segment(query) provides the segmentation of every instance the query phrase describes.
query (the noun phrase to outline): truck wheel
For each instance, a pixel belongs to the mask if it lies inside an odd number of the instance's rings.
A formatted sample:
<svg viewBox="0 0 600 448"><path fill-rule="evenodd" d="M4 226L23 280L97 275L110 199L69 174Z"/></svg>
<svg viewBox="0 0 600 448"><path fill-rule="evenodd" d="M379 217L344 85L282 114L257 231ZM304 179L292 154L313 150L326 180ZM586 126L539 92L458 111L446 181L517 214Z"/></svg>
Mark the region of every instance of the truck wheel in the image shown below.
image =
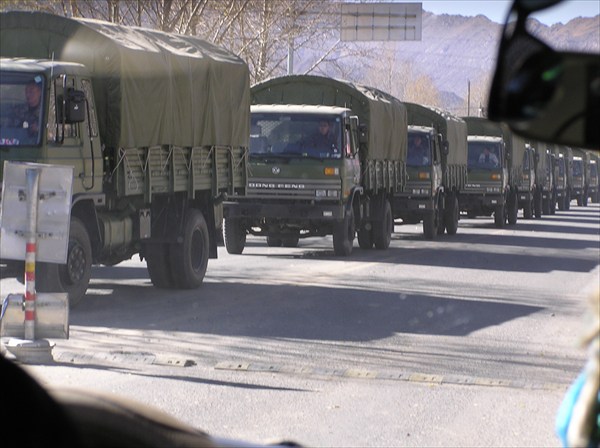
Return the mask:
<svg viewBox="0 0 600 448"><path fill-rule="evenodd" d="M523 209L523 215L524 219L531 219L533 216L533 200L529 200L525 202Z"/></svg>
<svg viewBox="0 0 600 448"><path fill-rule="evenodd" d="M42 263L36 263L36 290L40 292L64 292L68 293L70 307L74 307L80 303L84 296L89 285L91 275L92 259L92 252L90 239L87 231L83 223L77 218L71 218L66 264Z"/></svg>
<svg viewBox="0 0 600 448"><path fill-rule="evenodd" d="M494 214L494 222L496 227L499 228L503 228L505 224L506 220L505 213L505 204L501 204L496 207Z"/></svg>
<svg viewBox="0 0 600 448"><path fill-rule="evenodd" d="M150 279L154 287L164 289L174 288L175 284L171 271L169 244L167 243L147 243L144 248L144 257L146 260L147 268Z"/></svg>
<svg viewBox="0 0 600 448"><path fill-rule="evenodd" d="M508 209L508 224L513 225L517 224L518 206L518 199L516 193L513 193L507 204L509 208Z"/></svg>
<svg viewBox="0 0 600 448"><path fill-rule="evenodd" d="M556 213L556 209L557 201L554 195L550 201L550 214L553 215Z"/></svg>
<svg viewBox="0 0 600 448"><path fill-rule="evenodd" d="M549 208L548 199L543 199L542 202L542 214L544 215L548 215L549 213Z"/></svg>
<svg viewBox="0 0 600 448"><path fill-rule="evenodd" d="M430 213L429 213L423 217L423 229L424 237L429 240L433 240L437 236L437 232L436 211L434 210Z"/></svg>
<svg viewBox="0 0 600 448"><path fill-rule="evenodd" d="M335 256L348 256L351 254L355 233L355 228L353 208L350 208L350 210L346 215L344 219L339 221L334 224L333 233L333 243Z"/></svg>
<svg viewBox="0 0 600 448"><path fill-rule="evenodd" d="M557 200L557 203L559 211L564 211L565 209L565 207L566 199L564 195L563 197Z"/></svg>
<svg viewBox="0 0 600 448"><path fill-rule="evenodd" d="M357 233L359 246L362 250L369 250L373 248L373 234L372 229L366 229L363 224Z"/></svg>
<svg viewBox="0 0 600 448"><path fill-rule="evenodd" d="M241 223L240 219L236 218L225 218L224 223L224 232L225 246L229 254L241 254L245 246L246 238L246 232Z"/></svg>
<svg viewBox="0 0 600 448"><path fill-rule="evenodd" d="M266 238L267 244L270 247L281 247L283 243L282 239L271 236L267 236Z"/></svg>
<svg viewBox="0 0 600 448"><path fill-rule="evenodd" d="M448 206L445 211L444 220L446 231L448 235L454 235L457 233L459 217L459 207L458 200L455 194L451 194L448 199Z"/></svg>
<svg viewBox="0 0 600 448"><path fill-rule="evenodd" d="M199 287L202 283L206 272L208 261L210 244L208 228L202 213L197 209L189 209L186 214L183 230L183 242L170 245L170 254L173 277L178 288L187 289L191 289Z"/></svg>
<svg viewBox="0 0 600 448"><path fill-rule="evenodd" d="M388 248L391 241L391 237L394 225L391 208L389 201L385 199L383 207L382 220L376 222L376 226L373 229L373 241L376 249L383 250Z"/></svg>
<svg viewBox="0 0 600 448"><path fill-rule="evenodd" d="M583 200L583 199L582 195L581 195L577 197L577 204L578 206L582 206Z"/></svg>
<svg viewBox="0 0 600 448"><path fill-rule="evenodd" d="M281 244L285 247L292 248L294 247L298 247L299 241L299 237L294 235L290 236L286 236L281 239Z"/></svg>
<svg viewBox="0 0 600 448"><path fill-rule="evenodd" d="M565 210L568 211L570 210L570 206L571 200L570 191L567 191L565 199Z"/></svg>
<svg viewBox="0 0 600 448"><path fill-rule="evenodd" d="M534 209L535 217L537 218L541 218L542 214L542 197L540 192L536 191L534 195Z"/></svg>
<svg viewBox="0 0 600 448"><path fill-rule="evenodd" d="M582 200L582 205L585 207L587 207L588 203L588 197L587 193L583 195Z"/></svg>

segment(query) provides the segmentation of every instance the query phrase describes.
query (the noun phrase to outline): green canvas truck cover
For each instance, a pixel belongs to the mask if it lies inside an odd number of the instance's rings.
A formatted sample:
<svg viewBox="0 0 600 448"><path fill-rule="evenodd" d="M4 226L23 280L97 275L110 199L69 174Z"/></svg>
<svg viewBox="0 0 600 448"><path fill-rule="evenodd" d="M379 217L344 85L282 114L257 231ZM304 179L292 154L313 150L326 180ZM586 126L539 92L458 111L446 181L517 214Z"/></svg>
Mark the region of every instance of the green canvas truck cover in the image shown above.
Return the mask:
<svg viewBox="0 0 600 448"><path fill-rule="evenodd" d="M298 104L336 106L350 108L359 118L360 122L368 126L368 146L366 158L372 160L406 161L407 123L406 109L403 103L390 95L373 88L359 85L350 82L324 77L308 75L290 75L267 80L252 87L251 92L251 104Z"/></svg>
<svg viewBox="0 0 600 448"><path fill-rule="evenodd" d="M405 102L404 104L407 108L408 124L416 126L433 127L442 134L442 139L447 141L449 146L449 150L447 158L447 163L453 165L466 165L468 153L467 150L467 127L464 120L438 108Z"/></svg>
<svg viewBox="0 0 600 448"><path fill-rule="evenodd" d="M218 47L197 38L136 27L127 27L90 19L72 19L40 12L13 11L0 13L0 54L4 57L19 57L77 62L86 66L92 75L101 136L106 146L127 148L160 145L173 145L185 147L222 145L227 146L247 146L249 137L249 73L247 65L238 57Z"/></svg>

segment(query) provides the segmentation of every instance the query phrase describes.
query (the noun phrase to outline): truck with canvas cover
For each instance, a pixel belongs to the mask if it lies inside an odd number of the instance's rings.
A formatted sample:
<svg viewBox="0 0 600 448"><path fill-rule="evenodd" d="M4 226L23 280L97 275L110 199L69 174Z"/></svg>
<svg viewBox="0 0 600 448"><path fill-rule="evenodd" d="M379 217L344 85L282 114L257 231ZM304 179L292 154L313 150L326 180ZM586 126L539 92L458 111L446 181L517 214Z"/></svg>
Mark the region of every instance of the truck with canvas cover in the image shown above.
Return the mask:
<svg viewBox="0 0 600 448"><path fill-rule="evenodd" d="M424 234L427 239L432 239L438 234L442 234L445 230L452 235L457 232L459 216L458 198L465 185L467 166L467 128L464 120L438 108L405 102L408 119L408 144L406 165L407 179L403 190L394 196L392 206L396 218L401 218L403 222L414 224L422 221Z"/></svg>
<svg viewBox="0 0 600 448"><path fill-rule="evenodd" d="M598 203L600 198L599 193L599 189L600 190L598 165L600 161L597 151L586 150L588 161L588 188L587 193L590 200L594 203Z"/></svg>
<svg viewBox="0 0 600 448"><path fill-rule="evenodd" d="M519 177L518 184L518 208L523 210L523 218L530 219L534 216L534 202L536 185L535 158L535 151L529 144L525 144L521 168L514 174Z"/></svg>
<svg viewBox="0 0 600 448"><path fill-rule="evenodd" d="M466 212L469 217L494 215L495 226L502 228L508 220L509 225L516 223L518 210L518 176L514 174L522 163L526 144L519 142L515 149L517 156L513 158L513 133L503 124L492 122L484 117L463 117L467 125L468 139L467 181L463 193L459 198L460 210Z"/></svg>
<svg viewBox="0 0 600 448"><path fill-rule="evenodd" d="M564 195L562 203L563 209L560 208L561 203L559 200L559 210L570 210L570 206L572 197L573 183L573 151L571 147L560 145L558 151L559 149L559 159L558 157L559 171L561 165L564 165L565 179L565 188Z"/></svg>
<svg viewBox="0 0 600 448"><path fill-rule="evenodd" d="M573 155L572 166L572 182L571 198L576 200L578 206L587 206L588 198L587 190L589 181L587 176L588 166L589 164L586 153L583 149L577 148L572 148Z"/></svg>
<svg viewBox="0 0 600 448"><path fill-rule="evenodd" d="M567 178L568 159L565 155L565 147L560 145L553 145L553 149L555 162L554 168L555 192L556 202L558 209L562 211L566 210L566 206L568 189L568 176Z"/></svg>
<svg viewBox="0 0 600 448"><path fill-rule="evenodd" d="M38 12L6 12L0 14L1 95L0 114L0 159L74 166L73 192L67 265L39 263L36 270L36 285L39 291L67 292L73 305L85 295L93 264L115 265L137 253L146 261L151 282L159 288L196 288L202 283L209 258L217 256L215 209L225 196L245 189L250 107L248 67L242 60L220 48L196 38L84 19L71 19Z"/></svg>
<svg viewBox="0 0 600 448"><path fill-rule="evenodd" d="M554 175L554 145L530 140L530 144L536 152L536 195L534 201L536 217L540 217L542 214L546 215L553 214L556 208L555 182Z"/></svg>
<svg viewBox="0 0 600 448"><path fill-rule="evenodd" d="M270 79L251 88L251 136L248 184L245 195L230 196L224 204L226 249L231 253L242 253L247 234L266 236L268 245L296 246L300 238L332 235L335 255L346 256L351 253L356 232L360 247L385 249L389 246L394 224L391 203L392 195L402 189L405 176L406 136L406 109L400 101L378 90L344 81L317 76L294 75Z"/></svg>

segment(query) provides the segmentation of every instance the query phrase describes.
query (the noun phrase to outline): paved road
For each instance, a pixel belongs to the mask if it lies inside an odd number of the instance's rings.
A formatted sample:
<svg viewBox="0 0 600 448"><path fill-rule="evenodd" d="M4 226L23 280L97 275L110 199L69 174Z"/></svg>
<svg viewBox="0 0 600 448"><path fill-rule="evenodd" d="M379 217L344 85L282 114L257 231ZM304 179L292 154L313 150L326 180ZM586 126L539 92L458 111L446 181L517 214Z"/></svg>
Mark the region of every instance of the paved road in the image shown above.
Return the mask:
<svg viewBox="0 0 600 448"><path fill-rule="evenodd" d="M61 386L81 386L128 396L157 407L215 435L257 442L286 438L311 445L344 446L479 446L483 445L524 446L559 445L553 431L555 413L567 387L585 362L585 351L576 345L583 331L588 297L599 282L600 208L595 204L535 220L522 220L514 227L495 229L492 219L461 219L458 235L425 242L418 226L397 225L389 251L356 251L347 259L334 258L330 238L303 240L298 248L268 248L263 239L250 238L242 256L233 256L220 247L218 260L210 260L205 284L197 291L168 291L152 288L143 262L131 260L114 267L95 268L93 284L84 302L71 313L71 339L56 341L54 365L26 367L45 384ZM2 294L23 287L12 279L1 280Z"/></svg>

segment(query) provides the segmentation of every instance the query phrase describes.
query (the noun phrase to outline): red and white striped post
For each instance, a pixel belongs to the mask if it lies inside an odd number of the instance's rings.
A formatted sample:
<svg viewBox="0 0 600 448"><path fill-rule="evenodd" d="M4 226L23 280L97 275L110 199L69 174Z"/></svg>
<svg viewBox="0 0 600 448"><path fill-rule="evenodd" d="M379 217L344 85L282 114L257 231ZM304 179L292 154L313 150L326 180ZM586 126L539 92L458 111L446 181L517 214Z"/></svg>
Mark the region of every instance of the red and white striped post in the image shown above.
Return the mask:
<svg viewBox="0 0 600 448"><path fill-rule="evenodd" d="M25 309L24 338L27 340L35 340L35 331L36 311L35 307L36 301L35 276L35 268L37 249L37 217L39 194L39 170L35 168L26 170L27 186L27 196L29 200L28 219L28 231L26 247L25 264L25 298L24 305Z"/></svg>

